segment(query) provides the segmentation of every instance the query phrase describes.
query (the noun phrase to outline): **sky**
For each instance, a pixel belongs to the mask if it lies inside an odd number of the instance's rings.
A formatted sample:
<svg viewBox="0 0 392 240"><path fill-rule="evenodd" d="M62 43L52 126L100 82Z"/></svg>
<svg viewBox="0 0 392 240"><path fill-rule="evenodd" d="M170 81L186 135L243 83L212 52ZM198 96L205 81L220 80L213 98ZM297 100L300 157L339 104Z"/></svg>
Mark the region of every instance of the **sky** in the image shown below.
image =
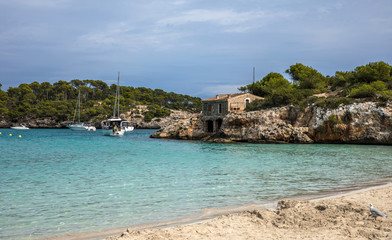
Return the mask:
<svg viewBox="0 0 392 240"><path fill-rule="evenodd" d="M336 71L353 71L355 67L382 60L392 66L392 0L332 0L326 1L304 0L165 0L118 0L112 1L92 0L0 0L0 81L3 91L23 83L69 81L75 79L103 80L109 85L115 83L119 71L122 86L144 87L206 98L219 94L239 92L237 88L253 82L253 66L258 81L271 72L280 73L289 78L284 72L292 65L299 63L312 67L325 75L334 75Z"/></svg>

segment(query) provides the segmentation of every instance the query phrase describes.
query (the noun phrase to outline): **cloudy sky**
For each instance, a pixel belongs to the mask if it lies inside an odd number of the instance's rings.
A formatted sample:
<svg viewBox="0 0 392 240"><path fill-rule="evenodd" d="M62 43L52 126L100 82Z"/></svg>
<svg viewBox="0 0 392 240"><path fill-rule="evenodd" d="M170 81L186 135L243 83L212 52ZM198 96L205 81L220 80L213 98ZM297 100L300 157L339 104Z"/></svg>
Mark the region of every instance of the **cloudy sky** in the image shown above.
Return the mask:
<svg viewBox="0 0 392 240"><path fill-rule="evenodd" d="M121 71L121 85L159 89L205 98L216 94L237 92L237 88L252 82L254 66L257 81L270 72L284 73L289 66L299 62L316 69L325 75L333 75L337 71L348 71L373 61L384 61L392 65L392 0L331 0L327 1L305 0L165 0L117 0L113 1L91 0L0 0L0 82L5 90L23 83L79 79L103 80L111 85L117 77L117 72Z"/></svg>

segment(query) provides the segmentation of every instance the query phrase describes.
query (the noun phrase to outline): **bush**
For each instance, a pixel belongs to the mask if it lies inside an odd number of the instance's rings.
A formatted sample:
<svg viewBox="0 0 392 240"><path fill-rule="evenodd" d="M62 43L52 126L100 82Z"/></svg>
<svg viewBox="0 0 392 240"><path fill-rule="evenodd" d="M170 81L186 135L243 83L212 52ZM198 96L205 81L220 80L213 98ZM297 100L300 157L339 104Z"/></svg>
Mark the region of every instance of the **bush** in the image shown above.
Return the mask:
<svg viewBox="0 0 392 240"><path fill-rule="evenodd" d="M371 98L375 97L376 93L376 90L368 84L363 84L363 85L357 88L354 88L351 90L350 97L357 98L366 98L371 97Z"/></svg>
<svg viewBox="0 0 392 240"><path fill-rule="evenodd" d="M256 111L262 109L263 104L263 100L260 100L258 99L253 101L248 104L247 105L245 110L248 111Z"/></svg>
<svg viewBox="0 0 392 240"><path fill-rule="evenodd" d="M325 105L327 108L334 109L338 108L341 104L346 105L351 104L353 102L352 99L344 97L328 97L325 102Z"/></svg>
<svg viewBox="0 0 392 240"><path fill-rule="evenodd" d="M327 121L331 124L333 125L340 124L343 122L339 119L338 119L336 115L331 114L328 119Z"/></svg>
<svg viewBox="0 0 392 240"><path fill-rule="evenodd" d="M153 112L149 111L148 111L144 113L144 118L145 122L150 122L154 117L154 116Z"/></svg>

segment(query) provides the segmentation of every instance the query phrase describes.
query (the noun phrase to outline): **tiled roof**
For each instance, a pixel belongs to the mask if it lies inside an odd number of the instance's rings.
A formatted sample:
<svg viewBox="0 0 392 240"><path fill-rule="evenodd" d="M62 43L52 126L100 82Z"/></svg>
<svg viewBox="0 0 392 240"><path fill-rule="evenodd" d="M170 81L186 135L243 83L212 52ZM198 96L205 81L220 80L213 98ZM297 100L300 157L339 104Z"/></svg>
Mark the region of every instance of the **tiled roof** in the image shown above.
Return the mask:
<svg viewBox="0 0 392 240"><path fill-rule="evenodd" d="M202 100L203 101L211 101L224 100L235 97L246 94L248 93L236 93L234 94L223 94L217 95L213 97Z"/></svg>

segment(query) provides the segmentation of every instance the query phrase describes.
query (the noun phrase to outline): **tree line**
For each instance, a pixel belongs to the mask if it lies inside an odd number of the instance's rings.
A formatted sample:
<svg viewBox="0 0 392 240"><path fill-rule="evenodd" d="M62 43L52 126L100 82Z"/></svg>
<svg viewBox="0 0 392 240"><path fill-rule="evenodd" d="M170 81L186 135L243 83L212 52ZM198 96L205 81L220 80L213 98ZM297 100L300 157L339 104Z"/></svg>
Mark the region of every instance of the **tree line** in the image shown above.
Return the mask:
<svg viewBox="0 0 392 240"><path fill-rule="evenodd" d="M3 91L0 83L0 118L9 121L15 122L31 118L39 118L52 117L59 121L63 121L72 120L77 102L79 90L81 95L81 121L100 121L112 115L116 88L115 84L108 86L105 82L98 80L81 80L75 79L68 82L61 80L52 84L48 82L39 83L35 82L28 84L21 84L17 87L10 87L7 91ZM197 112L201 111L201 99L196 97L168 92L158 89L153 90L149 88L141 87L136 88L127 86L120 86L120 112L125 113L137 105L147 105L149 110L143 113L146 121L150 121L153 118L166 116L170 114L170 109L177 110L185 110L191 112Z"/></svg>
<svg viewBox="0 0 392 240"><path fill-rule="evenodd" d="M240 91L253 93L258 96L264 97L264 100L255 101L248 106L249 111L266 108L282 106L290 104L298 105L303 108L312 103L325 107L331 108L335 108L342 104L348 104L354 102L366 101L370 100L374 101L385 102L392 98L392 66L382 61L378 62L371 62L366 65L357 67L352 71L337 71L334 76L324 76L314 68L297 63L285 71L292 78L288 81L282 74L272 72L268 74L260 80L245 86L239 88ZM327 98L316 96L321 93L329 93Z"/></svg>

